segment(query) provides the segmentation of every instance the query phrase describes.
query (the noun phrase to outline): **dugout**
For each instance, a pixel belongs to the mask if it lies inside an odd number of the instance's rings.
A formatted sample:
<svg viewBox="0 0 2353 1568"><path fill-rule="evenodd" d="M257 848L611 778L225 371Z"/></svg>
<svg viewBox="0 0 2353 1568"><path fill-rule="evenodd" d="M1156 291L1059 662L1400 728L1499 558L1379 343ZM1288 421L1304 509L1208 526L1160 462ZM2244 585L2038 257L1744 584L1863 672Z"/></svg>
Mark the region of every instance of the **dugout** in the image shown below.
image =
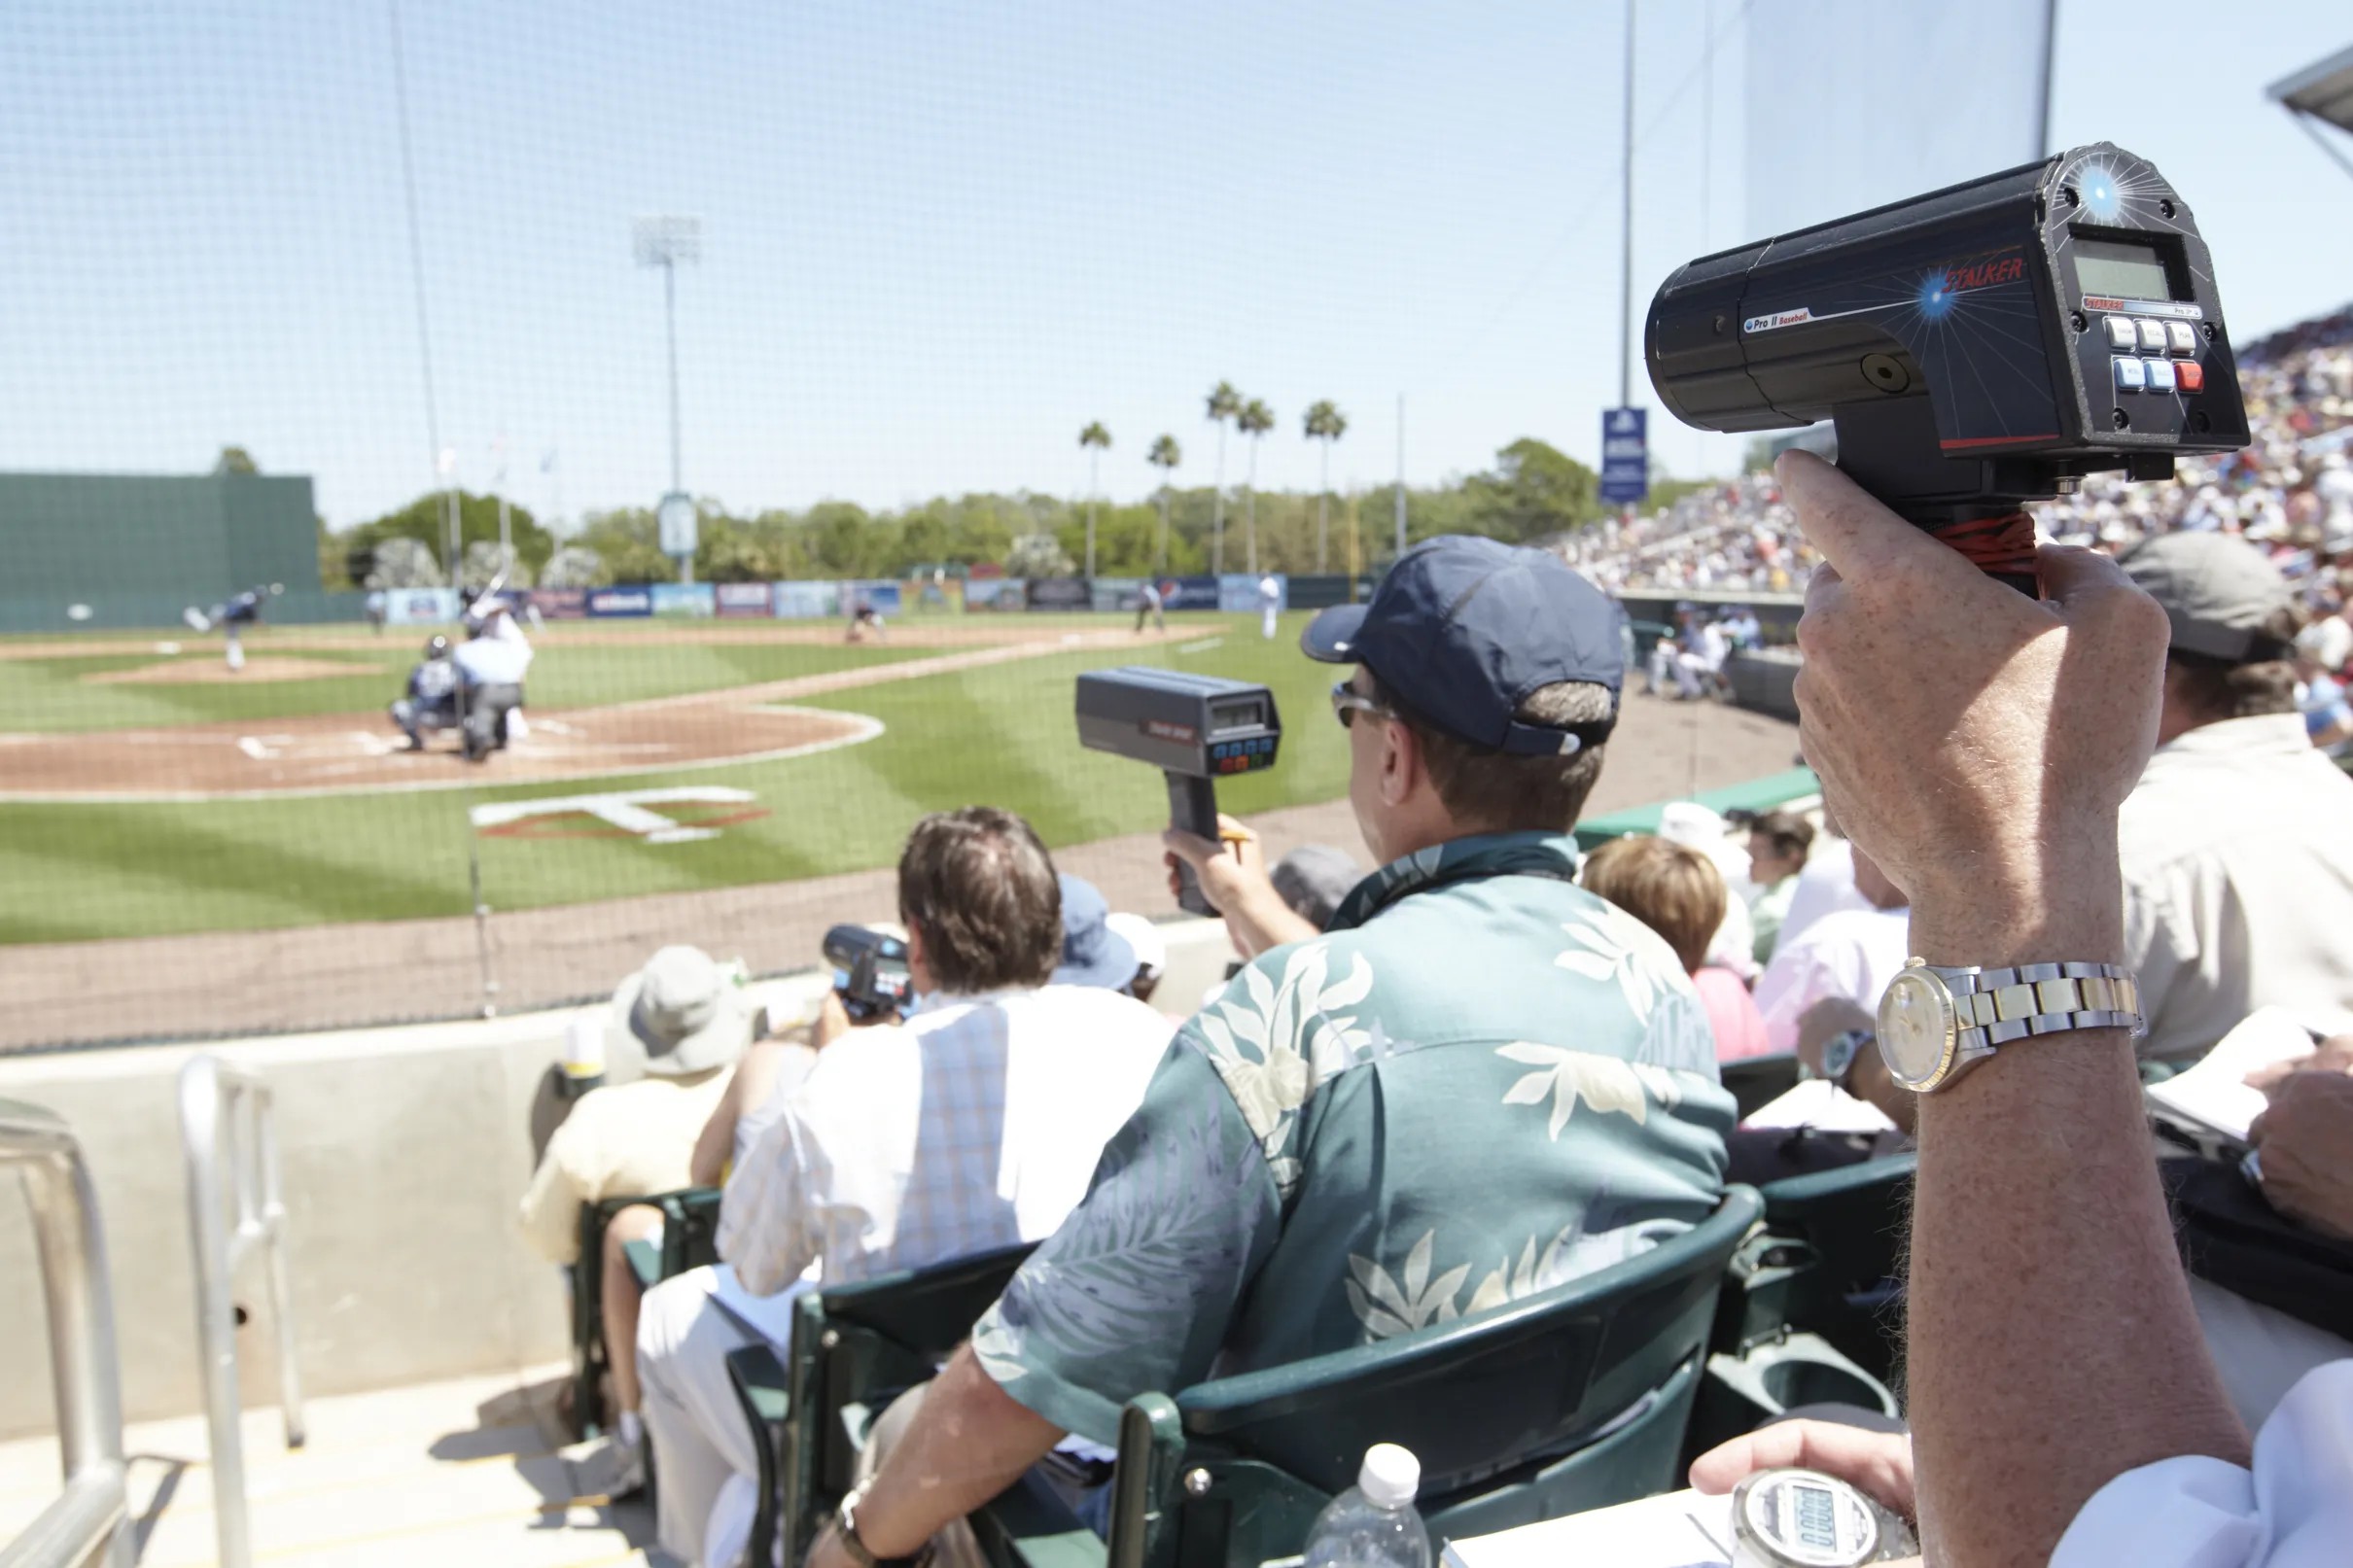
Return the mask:
<svg viewBox="0 0 2353 1568"><path fill-rule="evenodd" d="M320 585L312 481L306 476L225 472L186 476L0 472L0 540L6 540L6 567L0 570L0 632L173 626L190 605L207 609L236 592L263 582L283 583L286 595L270 608L272 620L338 618ZM73 605L88 606L89 617L76 620L67 613Z"/></svg>

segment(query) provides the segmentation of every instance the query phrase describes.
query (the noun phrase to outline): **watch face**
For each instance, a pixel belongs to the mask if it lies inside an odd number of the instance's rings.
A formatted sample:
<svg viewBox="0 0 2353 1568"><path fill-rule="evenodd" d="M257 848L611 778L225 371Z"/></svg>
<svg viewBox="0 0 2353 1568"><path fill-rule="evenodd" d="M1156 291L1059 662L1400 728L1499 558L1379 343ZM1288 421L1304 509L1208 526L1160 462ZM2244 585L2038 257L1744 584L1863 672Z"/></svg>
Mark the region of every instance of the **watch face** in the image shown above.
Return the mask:
<svg viewBox="0 0 2353 1568"><path fill-rule="evenodd" d="M1949 992L1936 977L1918 968L1906 968L1890 983L1879 1006L1879 1038L1890 1074L1904 1087L1916 1089L1938 1078L1946 1068L1954 1044L1955 1019Z"/></svg>

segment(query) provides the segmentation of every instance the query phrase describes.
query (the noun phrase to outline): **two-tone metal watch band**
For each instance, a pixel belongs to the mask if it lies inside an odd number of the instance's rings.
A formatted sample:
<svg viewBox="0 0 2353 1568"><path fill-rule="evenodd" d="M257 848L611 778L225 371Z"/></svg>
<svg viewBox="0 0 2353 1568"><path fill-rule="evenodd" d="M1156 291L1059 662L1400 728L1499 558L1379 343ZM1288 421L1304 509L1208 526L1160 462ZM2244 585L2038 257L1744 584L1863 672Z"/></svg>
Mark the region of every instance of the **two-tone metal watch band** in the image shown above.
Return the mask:
<svg viewBox="0 0 2353 1568"><path fill-rule="evenodd" d="M2146 1032L2135 978L2129 968L2108 963L2070 961L1990 969L1940 970L1953 995L1959 1045L1964 1053L2034 1036L2078 1029L2124 1028L2138 1035Z"/></svg>

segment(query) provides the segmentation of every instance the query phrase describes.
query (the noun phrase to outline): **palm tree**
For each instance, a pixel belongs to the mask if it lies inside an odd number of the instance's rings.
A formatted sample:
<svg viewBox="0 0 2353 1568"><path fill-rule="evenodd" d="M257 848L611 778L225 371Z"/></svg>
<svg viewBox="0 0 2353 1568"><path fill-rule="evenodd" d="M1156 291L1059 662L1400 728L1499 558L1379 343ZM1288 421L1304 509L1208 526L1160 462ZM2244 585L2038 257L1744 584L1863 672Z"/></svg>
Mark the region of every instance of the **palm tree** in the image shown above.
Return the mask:
<svg viewBox="0 0 2353 1568"><path fill-rule="evenodd" d="M1174 435L1165 434L1154 441L1147 454L1147 461L1165 471L1160 492L1160 529L1158 554L1158 570L1165 572L1168 564L1168 537L1171 495L1168 475L1181 463L1181 448Z"/></svg>
<svg viewBox="0 0 2353 1568"><path fill-rule="evenodd" d="M1329 494L1328 469L1331 446L1347 430L1347 417L1330 400L1322 400L1312 404L1304 416L1304 433L1308 438L1321 440L1323 444L1321 467L1322 475L1318 498L1317 547L1317 572L1321 575L1326 569L1327 511Z"/></svg>
<svg viewBox="0 0 2353 1568"><path fill-rule="evenodd" d="M1099 479L1100 452L1110 447L1113 441L1108 431L1099 420L1090 423L1079 433L1078 443L1089 451L1090 482L1086 519L1085 575L1091 579L1096 574L1096 499L1100 492Z"/></svg>
<svg viewBox="0 0 2353 1568"><path fill-rule="evenodd" d="M1255 536L1255 459L1261 437L1274 427L1275 417L1263 400L1251 398L1236 417L1237 428L1250 438L1247 483L1246 487L1247 508L1246 532L1247 571L1254 576L1259 571Z"/></svg>
<svg viewBox="0 0 2353 1568"><path fill-rule="evenodd" d="M1206 400L1206 414L1218 427L1218 442L1213 502L1212 563L1213 574L1222 574L1223 466L1225 451L1225 427L1227 421L1237 419L1243 409L1243 400L1230 381L1219 381Z"/></svg>

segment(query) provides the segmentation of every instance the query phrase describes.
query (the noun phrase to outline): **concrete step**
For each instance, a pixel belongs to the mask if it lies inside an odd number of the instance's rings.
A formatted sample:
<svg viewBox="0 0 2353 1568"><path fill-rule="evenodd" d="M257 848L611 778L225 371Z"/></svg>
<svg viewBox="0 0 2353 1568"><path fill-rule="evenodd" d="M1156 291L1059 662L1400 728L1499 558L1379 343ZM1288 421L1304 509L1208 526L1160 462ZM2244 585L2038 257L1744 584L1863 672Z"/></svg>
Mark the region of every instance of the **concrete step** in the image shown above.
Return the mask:
<svg viewBox="0 0 2353 1568"><path fill-rule="evenodd" d="M573 1465L561 1454L552 1400L564 1369L550 1369L315 1401L306 1406L308 1442L289 1451L276 1411L250 1411L242 1418L248 1513L256 1563L311 1568L373 1568L429 1563L438 1568L578 1568L667 1562L643 1551L652 1538L650 1509L579 1493ZM205 1423L190 1416L128 1428L131 1514L145 1568L192 1568L216 1562L216 1519ZM53 1438L0 1445L0 1542L12 1538L56 1493L60 1461Z"/></svg>

